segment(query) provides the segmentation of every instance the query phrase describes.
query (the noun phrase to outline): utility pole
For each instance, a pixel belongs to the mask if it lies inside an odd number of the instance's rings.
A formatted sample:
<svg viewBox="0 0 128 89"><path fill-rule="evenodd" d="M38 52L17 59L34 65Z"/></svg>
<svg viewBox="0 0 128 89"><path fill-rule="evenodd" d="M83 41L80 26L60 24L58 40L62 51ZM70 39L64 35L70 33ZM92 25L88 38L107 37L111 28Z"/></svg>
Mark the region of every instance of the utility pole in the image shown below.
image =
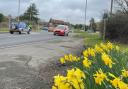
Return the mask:
<svg viewBox="0 0 128 89"><path fill-rule="evenodd" d="M104 13L103 20L104 20L104 24L103 35L103 40L105 43L106 31L106 27L107 23L108 15L107 13Z"/></svg>
<svg viewBox="0 0 128 89"><path fill-rule="evenodd" d="M86 31L86 23L87 17L86 19L87 15L87 5L88 1L86 0L85 5L85 22L84 31Z"/></svg>
<svg viewBox="0 0 128 89"><path fill-rule="evenodd" d="M11 15L8 15L8 19L9 19L8 23L9 25L9 29L11 29L11 19L12 19Z"/></svg>
<svg viewBox="0 0 128 89"><path fill-rule="evenodd" d="M30 4L30 24L32 24L32 1Z"/></svg>
<svg viewBox="0 0 128 89"><path fill-rule="evenodd" d="M19 18L20 14L20 0L18 0L18 23L20 20Z"/></svg>
<svg viewBox="0 0 128 89"><path fill-rule="evenodd" d="M113 4L114 0L111 0L111 6L110 11L110 15L112 15L113 11Z"/></svg>
<svg viewBox="0 0 128 89"><path fill-rule="evenodd" d="M104 20L104 25L103 36L103 42L105 42L106 30L106 18L104 18L103 22Z"/></svg>

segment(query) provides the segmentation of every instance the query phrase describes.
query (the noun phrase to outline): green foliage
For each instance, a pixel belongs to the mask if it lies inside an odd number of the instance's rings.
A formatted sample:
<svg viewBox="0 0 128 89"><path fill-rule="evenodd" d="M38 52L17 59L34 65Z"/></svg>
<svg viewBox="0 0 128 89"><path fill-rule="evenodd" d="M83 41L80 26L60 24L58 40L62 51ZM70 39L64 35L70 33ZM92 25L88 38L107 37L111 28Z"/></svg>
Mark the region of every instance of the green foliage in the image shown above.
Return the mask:
<svg viewBox="0 0 128 89"><path fill-rule="evenodd" d="M0 14L0 23L3 21L4 17L4 16L1 12Z"/></svg>
<svg viewBox="0 0 128 89"><path fill-rule="evenodd" d="M95 19L93 18L91 18L90 23L90 30L94 30L92 31L96 32L96 28L97 28L95 21Z"/></svg>
<svg viewBox="0 0 128 89"><path fill-rule="evenodd" d="M38 11L35 4L34 3L30 5L24 14L20 16L20 20L24 20L33 21L37 23L37 21L40 19L37 17L39 12Z"/></svg>
<svg viewBox="0 0 128 89"><path fill-rule="evenodd" d="M128 15L126 15L119 13L120 14L116 14L108 18L106 26L106 33L105 31L106 35L105 33L107 39L118 42L127 43L128 43L127 41L128 39L128 29L127 31L128 27L128 18L127 20L128 16Z"/></svg>
<svg viewBox="0 0 128 89"><path fill-rule="evenodd" d="M83 29L83 25L81 24L77 24L73 26L75 27L73 28L78 29Z"/></svg>

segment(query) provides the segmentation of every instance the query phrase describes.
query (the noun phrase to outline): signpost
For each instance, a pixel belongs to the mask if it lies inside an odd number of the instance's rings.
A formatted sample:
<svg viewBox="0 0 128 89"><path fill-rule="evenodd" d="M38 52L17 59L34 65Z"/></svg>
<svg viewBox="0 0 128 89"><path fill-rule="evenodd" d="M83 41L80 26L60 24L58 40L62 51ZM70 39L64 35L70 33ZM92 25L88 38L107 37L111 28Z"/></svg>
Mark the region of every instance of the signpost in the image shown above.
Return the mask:
<svg viewBox="0 0 128 89"><path fill-rule="evenodd" d="M86 31L86 23L87 11L87 5L88 1L86 0L85 5L85 22L84 31Z"/></svg>
<svg viewBox="0 0 128 89"><path fill-rule="evenodd" d="M11 27L11 22L12 18L11 15L8 15L9 23L8 21L9 30Z"/></svg>

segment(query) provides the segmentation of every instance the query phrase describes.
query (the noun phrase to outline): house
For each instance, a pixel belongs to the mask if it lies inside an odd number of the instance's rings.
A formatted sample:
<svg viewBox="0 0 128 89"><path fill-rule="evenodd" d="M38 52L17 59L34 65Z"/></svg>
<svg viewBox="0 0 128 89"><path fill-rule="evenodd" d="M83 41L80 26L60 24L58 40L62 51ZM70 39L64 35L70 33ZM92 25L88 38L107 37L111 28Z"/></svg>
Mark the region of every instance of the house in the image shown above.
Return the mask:
<svg viewBox="0 0 128 89"><path fill-rule="evenodd" d="M70 23L68 22L66 22L62 20L50 19L49 22L49 27L56 27L58 25L70 25Z"/></svg>

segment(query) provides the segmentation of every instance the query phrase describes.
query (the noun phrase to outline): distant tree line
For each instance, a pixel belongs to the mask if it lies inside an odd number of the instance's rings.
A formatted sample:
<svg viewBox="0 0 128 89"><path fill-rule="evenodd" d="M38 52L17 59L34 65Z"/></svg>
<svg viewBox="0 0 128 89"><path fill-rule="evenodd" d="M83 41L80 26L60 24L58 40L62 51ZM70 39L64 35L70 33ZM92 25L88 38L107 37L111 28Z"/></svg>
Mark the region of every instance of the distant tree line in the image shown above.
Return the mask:
<svg viewBox="0 0 128 89"><path fill-rule="evenodd" d="M75 29L79 29L79 30L83 29L83 25L81 24L75 24L77 25L73 25Z"/></svg>

